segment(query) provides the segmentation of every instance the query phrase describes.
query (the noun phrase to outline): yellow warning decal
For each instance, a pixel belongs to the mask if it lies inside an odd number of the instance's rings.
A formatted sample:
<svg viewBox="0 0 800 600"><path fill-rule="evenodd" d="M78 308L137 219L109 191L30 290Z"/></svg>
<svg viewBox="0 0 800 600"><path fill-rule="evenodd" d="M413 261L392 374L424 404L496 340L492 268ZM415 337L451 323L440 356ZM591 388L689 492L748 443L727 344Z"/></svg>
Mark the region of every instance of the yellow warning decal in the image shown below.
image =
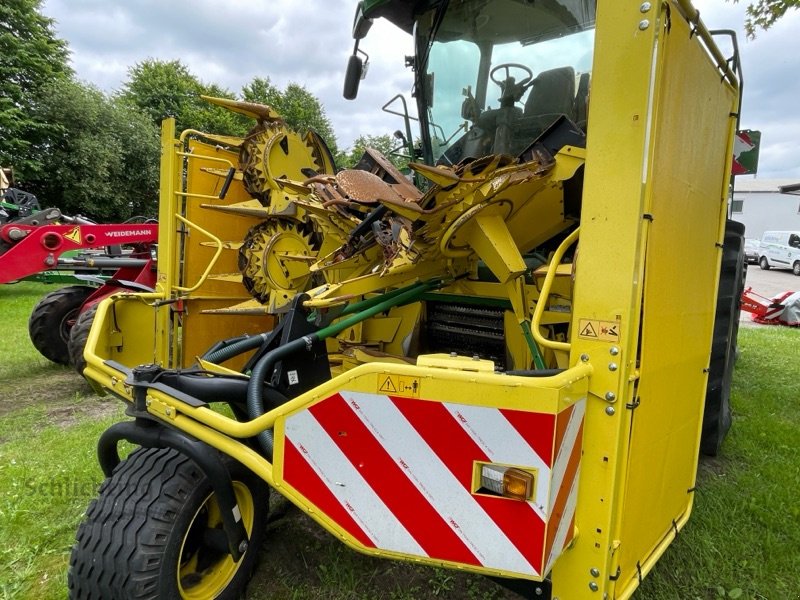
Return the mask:
<svg viewBox="0 0 800 600"><path fill-rule="evenodd" d="M80 228L76 226L64 234L64 237L79 245L82 243L82 238Z"/></svg>
<svg viewBox="0 0 800 600"><path fill-rule="evenodd" d="M588 319L580 319L579 324L578 337L584 339L614 342L619 342L620 336L620 324L616 321L608 321Z"/></svg>
<svg viewBox="0 0 800 600"><path fill-rule="evenodd" d="M414 377L384 374L378 374L378 391L384 394L411 397L419 397L419 390L420 386L419 379Z"/></svg>

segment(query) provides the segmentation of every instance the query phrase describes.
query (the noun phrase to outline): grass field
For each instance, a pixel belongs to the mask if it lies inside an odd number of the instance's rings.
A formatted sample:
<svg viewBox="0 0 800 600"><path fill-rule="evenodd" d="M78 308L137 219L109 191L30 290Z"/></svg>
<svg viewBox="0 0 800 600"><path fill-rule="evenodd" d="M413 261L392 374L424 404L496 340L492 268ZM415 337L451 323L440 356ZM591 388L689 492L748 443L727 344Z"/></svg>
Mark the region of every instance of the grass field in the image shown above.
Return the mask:
<svg viewBox="0 0 800 600"><path fill-rule="evenodd" d="M719 598L789 600L800 599L800 370L793 352L800 344L800 330L767 327L742 329L733 398L736 423L718 459L702 461L693 518L634 596L644 600L709 600ZM65 597L67 565L74 532L102 477L95 456L95 440L110 423L123 417L120 402L94 396L78 374L40 358L27 337L27 319L36 300L52 289L40 284L0 285L0 303L6 324L0 347L0 546L0 598L60 599ZM248 595L254 599L410 600L424 598L509 600L516 597L480 577L365 557L348 550L288 504L276 498L268 539Z"/></svg>

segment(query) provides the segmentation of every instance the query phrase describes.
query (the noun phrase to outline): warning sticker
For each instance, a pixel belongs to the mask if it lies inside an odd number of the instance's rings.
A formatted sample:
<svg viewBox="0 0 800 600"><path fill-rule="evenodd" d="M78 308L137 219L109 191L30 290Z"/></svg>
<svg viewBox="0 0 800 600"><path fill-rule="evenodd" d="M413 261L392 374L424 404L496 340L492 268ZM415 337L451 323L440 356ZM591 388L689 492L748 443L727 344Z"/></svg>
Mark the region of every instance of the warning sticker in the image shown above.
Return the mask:
<svg viewBox="0 0 800 600"><path fill-rule="evenodd" d="M70 230L64 234L64 237L70 240L76 244L80 245L82 241L82 235L81 237L80 227L75 227Z"/></svg>
<svg viewBox="0 0 800 600"><path fill-rule="evenodd" d="M620 336L620 324L616 321L607 321L588 319L579 319L579 330L578 337L584 339L605 341L612 342L619 342Z"/></svg>
<svg viewBox="0 0 800 600"><path fill-rule="evenodd" d="M418 378L406 376L378 374L378 391L382 393L401 396L412 397L419 397L419 390L420 386Z"/></svg>

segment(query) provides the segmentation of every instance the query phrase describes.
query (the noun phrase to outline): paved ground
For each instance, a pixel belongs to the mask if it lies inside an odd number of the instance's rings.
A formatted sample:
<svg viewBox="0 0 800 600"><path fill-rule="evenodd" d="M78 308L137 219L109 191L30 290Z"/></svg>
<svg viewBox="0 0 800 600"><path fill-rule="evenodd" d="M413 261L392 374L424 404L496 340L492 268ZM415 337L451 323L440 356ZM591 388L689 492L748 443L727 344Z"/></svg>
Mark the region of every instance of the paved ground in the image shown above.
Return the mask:
<svg viewBox="0 0 800 600"><path fill-rule="evenodd" d="M787 270L779 270L771 269L767 271L761 270L758 265L749 265L746 280L745 287L752 287L753 292L770 298L783 292L800 290L800 277L794 276L792 272ZM751 321L751 316L749 313L741 312L740 322L757 325Z"/></svg>

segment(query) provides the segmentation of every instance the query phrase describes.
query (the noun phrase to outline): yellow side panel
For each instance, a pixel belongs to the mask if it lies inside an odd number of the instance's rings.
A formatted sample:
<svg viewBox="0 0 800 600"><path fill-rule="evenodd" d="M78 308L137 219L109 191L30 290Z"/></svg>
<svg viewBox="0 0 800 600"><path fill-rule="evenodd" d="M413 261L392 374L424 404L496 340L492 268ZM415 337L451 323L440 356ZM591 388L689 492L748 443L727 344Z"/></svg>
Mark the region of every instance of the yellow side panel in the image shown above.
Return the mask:
<svg viewBox="0 0 800 600"><path fill-rule="evenodd" d="M643 252L646 241L646 225L642 218L646 201L643 180L643 159L647 152L650 83L654 64L655 29L640 29L640 22L655 15L642 15L639 2L599 2L588 123L585 172L570 334L570 366L585 360L593 367L587 404L576 520L579 533L570 549L552 567L553 596L562 600L601 599L612 587L614 534L621 504L619 482L624 476L630 414L623 407L630 398L638 340ZM617 343L580 336L580 320L619 322ZM615 398L613 406L604 398Z"/></svg>
<svg viewBox="0 0 800 600"><path fill-rule="evenodd" d="M157 309L151 304L152 299L142 300L139 295L127 294L117 294L110 300L104 300L108 307L103 313L103 318L97 318L92 328L98 331L97 344L89 350L102 360L112 360L128 366L158 362L162 359L156 355L155 346ZM162 312L169 309L161 307Z"/></svg>
<svg viewBox="0 0 800 600"><path fill-rule="evenodd" d="M260 222L257 218L228 214L200 206L205 205L226 206L251 199L241 181L233 180L224 200L215 200L188 196L186 201L185 218L213 234L224 242L242 242L249 228ZM220 169L223 165L217 161L203 160L200 156L228 159L234 166L238 164L238 155L192 139L189 144L189 152L194 156L188 161L187 190L188 194L218 195L223 182L223 178L201 170L207 168ZM201 243L210 241L197 231L191 230L185 240L183 286L192 286L198 281L215 253L216 248ZM214 295L239 296L246 300L249 296L240 283L209 279L194 293L198 295ZM213 274L224 274L239 273L237 264L238 250L225 250L213 270Z"/></svg>
<svg viewBox="0 0 800 600"><path fill-rule="evenodd" d="M238 274L238 248L234 246L224 250L208 278L185 303L186 310L182 318L182 366L188 366L214 342L245 333L258 333L271 330L274 324L273 316L202 314L202 310L228 307L252 298L241 283L234 277L229 280L214 279L215 275ZM188 161L186 176L186 197L184 215L189 221L212 234L224 243L240 244L244 239L248 230L259 222L258 218L229 214L201 206L204 205L225 206L251 199L241 181L233 180L224 199L199 198L193 195L218 195L224 179L201 169L206 168L218 169L225 167L222 163L201 158L205 156L226 159L235 166L239 162L236 154L192 139L188 145L192 157ZM216 251L208 238L190 226L184 241L182 286L193 287L202 277ZM234 369L242 365L244 358L240 357L226 364Z"/></svg>
<svg viewBox="0 0 800 600"><path fill-rule="evenodd" d="M699 434L703 409L714 316L720 254L721 222L725 207L730 154L726 152L732 123L729 114L735 111L736 93L722 80L696 39L690 39L688 24L682 18L673 18L670 34L662 36L659 46L661 76L653 127L648 212L652 215L645 262L639 397L641 405L634 411L621 537L621 586L637 575L637 562L642 562L690 509L697 463Z"/></svg>
<svg viewBox="0 0 800 600"><path fill-rule="evenodd" d="M562 598L628 598L638 583L637 562L647 571L688 515L695 473L717 285L724 211L735 90L721 80L697 36L692 36L676 4L599 2L587 139L585 178L572 317L570 365L585 361L594 368L590 379L576 525L580 532L572 548L558 560L553 569L553 595ZM581 334L580 323L612 323L616 340Z"/></svg>

